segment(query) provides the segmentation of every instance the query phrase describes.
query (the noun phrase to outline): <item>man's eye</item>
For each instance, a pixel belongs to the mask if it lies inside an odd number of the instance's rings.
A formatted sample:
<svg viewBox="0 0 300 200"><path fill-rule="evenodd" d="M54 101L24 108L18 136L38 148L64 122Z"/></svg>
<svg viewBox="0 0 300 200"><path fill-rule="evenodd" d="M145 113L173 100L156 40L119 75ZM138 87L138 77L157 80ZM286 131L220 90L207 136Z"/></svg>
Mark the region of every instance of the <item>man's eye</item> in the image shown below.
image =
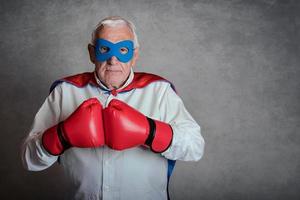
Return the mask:
<svg viewBox="0 0 300 200"><path fill-rule="evenodd" d="M109 48L104 46L102 46L101 48L100 46L100 51L101 53L105 53L109 51Z"/></svg>
<svg viewBox="0 0 300 200"><path fill-rule="evenodd" d="M123 48L120 48L120 53L122 54L126 54L128 51L129 50L125 47L121 47Z"/></svg>

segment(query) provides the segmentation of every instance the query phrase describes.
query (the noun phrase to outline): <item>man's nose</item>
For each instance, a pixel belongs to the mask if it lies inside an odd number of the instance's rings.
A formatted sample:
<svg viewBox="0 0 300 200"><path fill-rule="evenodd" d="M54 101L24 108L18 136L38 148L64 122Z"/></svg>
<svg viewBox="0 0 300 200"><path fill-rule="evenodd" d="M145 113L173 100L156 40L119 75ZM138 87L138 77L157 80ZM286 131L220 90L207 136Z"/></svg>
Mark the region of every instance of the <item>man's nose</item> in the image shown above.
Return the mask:
<svg viewBox="0 0 300 200"><path fill-rule="evenodd" d="M113 56L108 59L108 63L113 65L116 64L117 64L118 60L116 56Z"/></svg>

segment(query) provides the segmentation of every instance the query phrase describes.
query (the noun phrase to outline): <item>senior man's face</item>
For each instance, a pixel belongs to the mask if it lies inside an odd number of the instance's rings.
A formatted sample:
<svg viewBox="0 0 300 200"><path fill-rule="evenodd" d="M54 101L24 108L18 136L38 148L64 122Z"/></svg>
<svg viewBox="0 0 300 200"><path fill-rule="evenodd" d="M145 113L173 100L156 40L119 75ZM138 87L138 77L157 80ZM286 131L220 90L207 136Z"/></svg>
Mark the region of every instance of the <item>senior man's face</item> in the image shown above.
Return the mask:
<svg viewBox="0 0 300 200"><path fill-rule="evenodd" d="M96 60L95 53L95 47L92 45L90 43L88 47L89 51L91 60L95 65L95 70L99 79L110 89L115 89L121 87L127 79L130 73L130 69L134 66L136 61L138 57L138 48L134 49L133 55L132 59L125 63L119 61L117 57L113 56L105 61L101 62ZM113 27L105 26L97 32L96 38L99 38L107 40L113 43L116 43L125 40L133 40L133 34L130 29L126 26L121 26Z"/></svg>

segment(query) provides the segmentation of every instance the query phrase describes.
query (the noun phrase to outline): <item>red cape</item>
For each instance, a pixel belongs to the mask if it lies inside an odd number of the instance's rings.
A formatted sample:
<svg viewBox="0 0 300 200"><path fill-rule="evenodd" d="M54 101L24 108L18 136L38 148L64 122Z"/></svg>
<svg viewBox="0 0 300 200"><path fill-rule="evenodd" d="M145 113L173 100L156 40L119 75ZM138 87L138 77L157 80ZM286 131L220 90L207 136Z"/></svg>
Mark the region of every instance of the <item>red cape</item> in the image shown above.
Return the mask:
<svg viewBox="0 0 300 200"><path fill-rule="evenodd" d="M118 94L120 92L125 92L129 91L133 89L146 87L148 85L154 82L159 81L165 81L171 84L171 86L176 93L176 91L174 85L169 81L157 75L148 73L140 72L134 72L134 77L131 83L121 90L118 90ZM63 82L66 82L71 84L77 87L84 87L88 84L90 84L96 87L100 87L99 86L94 76L94 72L87 72L83 73L70 76L57 80L52 84L50 88L50 92L59 84ZM111 91L112 93L115 91Z"/></svg>

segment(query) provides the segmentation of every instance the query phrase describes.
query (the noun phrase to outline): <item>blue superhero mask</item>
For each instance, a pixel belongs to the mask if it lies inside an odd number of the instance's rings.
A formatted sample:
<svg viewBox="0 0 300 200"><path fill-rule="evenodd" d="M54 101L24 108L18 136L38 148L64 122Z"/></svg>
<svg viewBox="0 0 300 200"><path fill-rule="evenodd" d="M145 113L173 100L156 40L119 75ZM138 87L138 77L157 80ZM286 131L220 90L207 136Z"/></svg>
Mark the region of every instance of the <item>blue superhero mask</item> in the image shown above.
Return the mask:
<svg viewBox="0 0 300 200"><path fill-rule="evenodd" d="M103 39L97 39L96 42L95 46L95 50L96 60L100 62L101 62L105 61L109 59L113 56L116 56L120 62L126 63L132 59L133 55L134 46L132 41L130 40L124 40L117 43L113 43L107 40Z"/></svg>

